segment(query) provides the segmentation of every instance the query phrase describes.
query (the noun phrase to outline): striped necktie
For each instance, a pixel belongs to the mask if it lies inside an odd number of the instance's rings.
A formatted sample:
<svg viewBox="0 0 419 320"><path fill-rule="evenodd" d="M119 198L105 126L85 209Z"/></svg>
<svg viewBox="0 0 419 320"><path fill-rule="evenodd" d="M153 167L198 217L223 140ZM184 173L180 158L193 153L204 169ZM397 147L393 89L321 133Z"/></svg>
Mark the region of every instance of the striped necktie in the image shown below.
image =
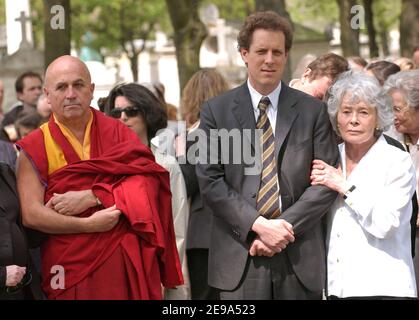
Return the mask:
<svg viewBox="0 0 419 320"><path fill-rule="evenodd" d="M258 105L260 112L256 125L257 129L262 129L263 133L261 137L262 157L262 171L260 188L258 193L257 202L257 211L266 218L274 218L280 216L278 181L276 164L274 150L274 137L272 128L266 112L266 110L270 104L270 101L268 97L262 97Z"/></svg>

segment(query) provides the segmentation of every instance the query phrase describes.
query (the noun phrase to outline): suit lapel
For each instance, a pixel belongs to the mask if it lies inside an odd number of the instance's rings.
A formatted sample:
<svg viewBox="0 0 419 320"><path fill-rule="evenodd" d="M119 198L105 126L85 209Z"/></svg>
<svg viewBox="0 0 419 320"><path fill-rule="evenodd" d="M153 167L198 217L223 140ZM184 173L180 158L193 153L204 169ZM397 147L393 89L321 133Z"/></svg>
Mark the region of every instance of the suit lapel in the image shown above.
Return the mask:
<svg viewBox="0 0 419 320"><path fill-rule="evenodd" d="M297 101L295 95L289 87L282 82L281 90L278 102L278 107L276 124L275 135L275 155L278 160L279 152L292 125L298 114L294 106Z"/></svg>
<svg viewBox="0 0 419 320"><path fill-rule="evenodd" d="M252 133L256 128L256 122L250 95L246 82L241 87L239 87L234 100L234 104L232 108L232 112L238 121L242 129L251 129ZM243 135L248 139L254 149L254 140L246 134L247 135Z"/></svg>

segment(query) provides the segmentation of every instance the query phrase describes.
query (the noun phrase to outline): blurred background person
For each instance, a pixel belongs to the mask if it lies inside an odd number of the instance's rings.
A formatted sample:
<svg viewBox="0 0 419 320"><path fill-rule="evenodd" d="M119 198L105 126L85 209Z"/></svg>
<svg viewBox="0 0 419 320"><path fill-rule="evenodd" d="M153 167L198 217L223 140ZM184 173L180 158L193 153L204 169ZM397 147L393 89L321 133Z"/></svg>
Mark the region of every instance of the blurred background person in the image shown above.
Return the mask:
<svg viewBox="0 0 419 320"><path fill-rule="evenodd" d="M19 115L22 111L31 110L36 110L36 106L38 99L42 93L42 80L41 76L37 73L29 71L22 74L16 79L15 83L15 87L16 95L18 102L14 104L4 116L4 118L2 122L2 126L6 131L9 135L10 140L15 142L16 138L16 133L14 129L14 123L17 119Z"/></svg>
<svg viewBox="0 0 419 320"><path fill-rule="evenodd" d="M32 111L31 110L27 110L20 113L17 119L14 124L17 135L18 140L23 138L36 129L44 122L45 122L41 116L36 110Z"/></svg>
<svg viewBox="0 0 419 320"><path fill-rule="evenodd" d="M355 70L362 71L367 66L368 62L363 58L359 56L351 56L347 58L348 64L349 62L349 67L351 70Z"/></svg>
<svg viewBox="0 0 419 320"><path fill-rule="evenodd" d="M415 69L415 63L410 59L405 57L401 57L394 60L395 65L396 64L400 67L401 71L406 71Z"/></svg>
<svg viewBox="0 0 419 320"><path fill-rule="evenodd" d="M180 165L186 184L187 195L190 200L190 213L187 237L187 249L188 265L190 276L192 300L210 300L217 299L217 292L208 285L208 258L212 217L212 213L208 206L204 206L199 187L195 170L196 155L188 152L192 146L196 143L195 140L186 140L186 150L181 147L178 148L178 153ZM187 134L192 135L194 131L199 125L199 119L200 109L204 101L221 94L229 89L226 81L220 73L212 69L202 69L194 74L187 83L183 89L181 103L183 115L188 129Z"/></svg>
<svg viewBox="0 0 419 320"><path fill-rule="evenodd" d="M189 213L187 201L185 182L176 159L172 156L160 151L159 146L152 144L152 138L156 136L157 132L167 127L167 116L166 111L161 101L148 89L141 85L133 83L119 85L112 89L107 99L105 107L105 113L119 120L134 131L140 139L142 143L150 147L154 154L156 162L167 170L170 175L170 187L172 195L172 209L177 248L182 267L182 272L185 282L183 285L173 289L165 289L164 298L170 300L179 299L183 300L190 299L190 289L185 250L186 250L186 236Z"/></svg>
<svg viewBox="0 0 419 320"><path fill-rule="evenodd" d="M365 68L365 72L369 75L374 76L379 82L381 86L383 86L385 81L391 75L396 73L400 71L400 67L396 64L395 63L383 60L379 60L381 61L376 61L368 64Z"/></svg>
<svg viewBox="0 0 419 320"><path fill-rule="evenodd" d="M293 79L289 84L290 87L297 89L317 98L321 100L323 99L326 92L338 75L343 72L349 70L349 65L346 59L333 53L327 53L317 58L309 64L300 79Z"/></svg>
<svg viewBox="0 0 419 320"><path fill-rule="evenodd" d="M401 143L407 152L409 152L414 164L416 172L416 176L418 180L416 185L417 195L419 194L419 69L414 69L416 70L400 72L389 77L384 86L385 91L390 95L393 101L394 121L394 129L396 130L389 133ZM417 287L419 285L419 236L418 229L416 229L416 254L414 260ZM415 225L419 228L419 219ZM416 198L418 206L419 201Z"/></svg>
<svg viewBox="0 0 419 320"><path fill-rule="evenodd" d="M410 221L412 210L411 199L416 189L415 171L409 154L387 143L382 133L392 122L392 115L391 101L374 78L361 73L347 72L340 77L330 90L328 110L333 127L344 141L339 145L340 155L340 165L337 169L319 160L314 160L311 176L312 185L322 185L338 192L338 197L331 209L327 225L327 290L331 299L341 298L383 299L416 298L417 294L411 249L411 234Z"/></svg>

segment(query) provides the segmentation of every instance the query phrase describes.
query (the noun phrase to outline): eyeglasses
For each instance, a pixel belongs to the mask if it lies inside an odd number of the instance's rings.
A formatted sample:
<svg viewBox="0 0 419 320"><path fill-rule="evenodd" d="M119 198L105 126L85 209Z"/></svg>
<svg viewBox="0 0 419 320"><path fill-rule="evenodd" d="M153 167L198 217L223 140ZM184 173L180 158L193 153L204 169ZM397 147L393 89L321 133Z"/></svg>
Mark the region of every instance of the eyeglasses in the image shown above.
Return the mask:
<svg viewBox="0 0 419 320"><path fill-rule="evenodd" d="M405 107L407 106L403 107L393 106L393 112L397 114L403 114L410 109L408 108L410 107Z"/></svg>
<svg viewBox="0 0 419 320"><path fill-rule="evenodd" d="M22 279L16 286L10 287L6 287L6 292L9 294L13 294L19 291L23 288L28 285L32 282L32 275L30 271L27 271L23 278Z"/></svg>
<svg viewBox="0 0 419 320"><path fill-rule="evenodd" d="M134 117L138 115L140 110L139 109L138 107L132 106L128 106L130 107L120 108L114 108L110 113L111 117L119 119L121 116L122 112L125 112L126 116L129 117Z"/></svg>

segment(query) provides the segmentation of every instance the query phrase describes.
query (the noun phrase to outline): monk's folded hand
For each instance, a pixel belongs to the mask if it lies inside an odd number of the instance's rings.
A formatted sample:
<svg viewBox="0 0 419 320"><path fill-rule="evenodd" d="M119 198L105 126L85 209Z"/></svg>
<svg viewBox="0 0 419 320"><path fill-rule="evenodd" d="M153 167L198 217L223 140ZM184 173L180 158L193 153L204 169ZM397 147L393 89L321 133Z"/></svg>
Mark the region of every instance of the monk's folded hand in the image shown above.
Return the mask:
<svg viewBox="0 0 419 320"><path fill-rule="evenodd" d="M72 216L77 215L85 211L89 208L97 205L97 201L95 196L91 190L83 190L81 191L69 191L65 193L61 194L54 193L54 195L46 205L50 207L58 213L63 215L67 215Z"/></svg>
<svg viewBox="0 0 419 320"><path fill-rule="evenodd" d="M85 218L87 223L87 232L105 232L110 230L115 227L119 220L121 212L120 210L116 209L116 205L113 206L96 212L88 218Z"/></svg>

